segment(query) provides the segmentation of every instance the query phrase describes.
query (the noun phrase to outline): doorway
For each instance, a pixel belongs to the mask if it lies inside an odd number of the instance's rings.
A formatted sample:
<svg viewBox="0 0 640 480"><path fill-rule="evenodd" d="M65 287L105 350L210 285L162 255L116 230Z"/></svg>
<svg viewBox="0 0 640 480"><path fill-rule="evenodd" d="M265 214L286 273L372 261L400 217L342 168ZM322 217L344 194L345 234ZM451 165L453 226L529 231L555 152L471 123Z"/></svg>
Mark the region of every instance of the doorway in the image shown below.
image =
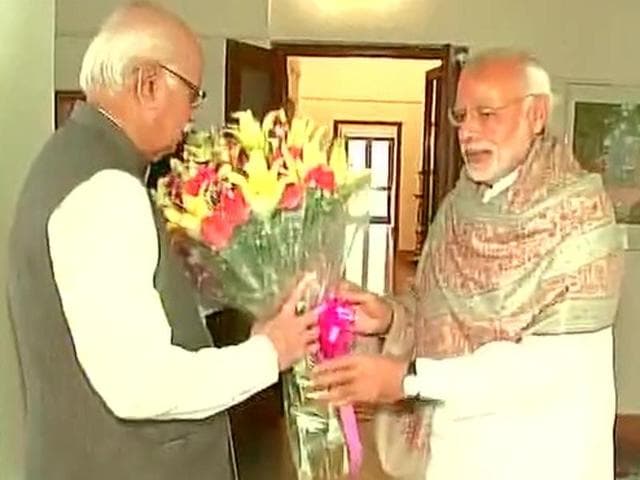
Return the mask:
<svg viewBox="0 0 640 480"><path fill-rule="evenodd" d="M396 291L403 286L402 279L410 275L426 236L430 222L442 199L453 187L459 174L461 161L453 128L446 122L446 110L453 102L460 68L467 48L448 45L424 46L373 45L326 45L276 43L269 49L227 40L225 112L228 118L233 111L249 108L258 116L286 104L288 112L297 111L329 127L337 121L346 120L363 123L400 123L402 128L398 164L402 173L393 177L389 188L398 192L387 235L390 254L384 257L389 264L377 275L385 277L384 287L374 290ZM363 261L360 270L368 268L366 255L354 251ZM399 266L403 274L393 275ZM378 278L373 284L382 285Z"/></svg>

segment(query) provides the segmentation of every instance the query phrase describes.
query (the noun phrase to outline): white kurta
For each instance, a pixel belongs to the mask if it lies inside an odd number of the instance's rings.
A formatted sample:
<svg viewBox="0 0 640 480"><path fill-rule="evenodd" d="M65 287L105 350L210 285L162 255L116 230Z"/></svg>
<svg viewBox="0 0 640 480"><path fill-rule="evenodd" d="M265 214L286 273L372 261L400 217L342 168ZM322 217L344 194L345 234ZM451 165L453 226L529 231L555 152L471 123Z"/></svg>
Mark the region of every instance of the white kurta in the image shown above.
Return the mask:
<svg viewBox="0 0 640 480"><path fill-rule="evenodd" d="M92 385L115 415L123 418L167 420L204 418L229 408L278 380L277 352L267 337L257 334L239 345L222 348L203 348L195 353L171 344L171 330L153 280L158 258L158 238L146 190L139 180L124 172L116 170L103 170L75 188L54 211L48 222L48 239L55 280L79 362Z"/></svg>
<svg viewBox="0 0 640 480"><path fill-rule="evenodd" d="M427 480L606 480L614 478L613 434L616 406L613 358L613 337L611 327L599 332L582 334L539 336L525 336L520 343L502 341L489 343L470 355L445 360L417 359L418 380L421 396L443 400L434 413L431 441L432 457L426 473ZM517 179L517 170L503 178L486 191L482 201L486 203L505 191Z"/></svg>
<svg viewBox="0 0 640 480"><path fill-rule="evenodd" d="M418 359L417 368L421 396L442 399L435 412L431 439L432 457L426 473L427 480L606 480L614 477L613 444L613 430L615 414L615 397L612 328L594 333L551 336L526 336L521 343L495 342L486 345L470 355L446 360Z"/></svg>

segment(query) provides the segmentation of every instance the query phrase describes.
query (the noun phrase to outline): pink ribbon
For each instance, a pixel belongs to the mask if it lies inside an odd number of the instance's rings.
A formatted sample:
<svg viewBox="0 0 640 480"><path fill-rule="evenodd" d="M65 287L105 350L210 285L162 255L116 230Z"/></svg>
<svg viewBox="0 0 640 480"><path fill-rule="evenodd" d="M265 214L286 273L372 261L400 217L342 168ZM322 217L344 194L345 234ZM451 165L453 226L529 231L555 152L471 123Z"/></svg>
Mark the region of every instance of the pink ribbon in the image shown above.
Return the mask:
<svg viewBox="0 0 640 480"><path fill-rule="evenodd" d="M321 360L334 358L349 353L352 347L354 337L352 327L355 317L354 309L350 304L337 298L333 297L327 299L321 304L318 319L320 334L319 339ZM352 405L339 407L339 413L348 449L350 470L351 475L356 475L362 465L362 444L360 438L354 409Z"/></svg>

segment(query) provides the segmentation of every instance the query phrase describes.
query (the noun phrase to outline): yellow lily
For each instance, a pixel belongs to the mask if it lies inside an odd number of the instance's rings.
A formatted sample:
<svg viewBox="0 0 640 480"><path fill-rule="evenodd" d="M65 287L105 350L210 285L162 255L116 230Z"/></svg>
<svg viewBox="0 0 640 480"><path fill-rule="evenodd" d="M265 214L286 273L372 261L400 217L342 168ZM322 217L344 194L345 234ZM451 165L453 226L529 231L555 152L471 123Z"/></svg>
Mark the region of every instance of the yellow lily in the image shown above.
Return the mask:
<svg viewBox="0 0 640 480"><path fill-rule="evenodd" d="M337 186L347 185L359 179L370 175L370 169L364 169L357 171L351 170L348 163L348 159L344 137L339 137L334 140L329 157L329 166L334 173Z"/></svg>
<svg viewBox="0 0 640 480"><path fill-rule="evenodd" d="M192 235L199 237L200 231L201 219L189 213L180 212L179 210L173 207L166 207L163 211L165 217L170 225L175 225L188 231Z"/></svg>
<svg viewBox="0 0 640 480"><path fill-rule="evenodd" d="M349 169L347 156L344 138L341 137L336 139L331 147L331 150L329 158L329 167L333 170L337 186L341 186L348 182L347 181L349 176Z"/></svg>
<svg viewBox="0 0 640 480"><path fill-rule="evenodd" d="M315 127L312 121L305 118L296 117L292 120L287 137L287 146L295 148L300 148L311 139Z"/></svg>
<svg viewBox="0 0 640 480"><path fill-rule="evenodd" d="M276 120L278 120L282 123L285 123L287 121L285 112L282 108L277 110L273 110L267 113L264 118L262 124L262 133L265 138L270 130L272 130L275 124Z"/></svg>
<svg viewBox="0 0 640 480"><path fill-rule="evenodd" d="M194 196L184 193L183 192L182 199L183 207L187 213L193 215L196 219L201 219L205 218L209 214L211 210L209 205L203 195Z"/></svg>
<svg viewBox="0 0 640 480"><path fill-rule="evenodd" d="M326 131L326 127L321 127L316 130L308 141L303 144L302 149L302 160L295 162L300 179L304 179L309 171L318 166L327 164L327 151L322 145L322 140Z"/></svg>
<svg viewBox="0 0 640 480"><path fill-rule="evenodd" d="M262 150L254 150L249 153L249 158L244 168L247 175L246 177L233 171L224 172L227 179L232 183L238 185L251 209L259 216L265 217L272 213L277 206L281 198L285 185L285 181L278 178L279 170L281 166L281 162L275 162L270 168Z"/></svg>
<svg viewBox="0 0 640 480"><path fill-rule="evenodd" d="M238 119L238 125L230 128L227 131L235 136L243 147L248 151L259 149L264 149L265 145L265 137L263 133L261 125L255 118L250 110L237 112L232 114L232 118Z"/></svg>

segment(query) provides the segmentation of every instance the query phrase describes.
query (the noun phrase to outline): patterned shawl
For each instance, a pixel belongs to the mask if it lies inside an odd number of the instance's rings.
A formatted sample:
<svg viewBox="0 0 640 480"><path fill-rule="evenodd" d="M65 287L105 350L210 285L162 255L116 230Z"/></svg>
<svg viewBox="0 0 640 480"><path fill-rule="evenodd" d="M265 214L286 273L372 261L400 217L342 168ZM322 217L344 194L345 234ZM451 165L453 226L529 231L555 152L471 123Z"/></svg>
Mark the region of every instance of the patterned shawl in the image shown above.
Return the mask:
<svg viewBox="0 0 640 480"><path fill-rule="evenodd" d="M410 294L395 300L394 323L385 343L384 353L404 357L415 356L439 359L469 354L488 342L500 340L518 341L525 335L539 335L592 332L611 326L616 310L622 263L622 241L614 219L613 210L599 176L583 171L566 146L549 137L537 138L513 185L486 203L481 202L486 187L475 184L463 174L454 189L444 202L431 227ZM428 459L430 424L433 407L416 404L394 414L401 425L409 459L413 455L424 459L422 476Z"/></svg>

